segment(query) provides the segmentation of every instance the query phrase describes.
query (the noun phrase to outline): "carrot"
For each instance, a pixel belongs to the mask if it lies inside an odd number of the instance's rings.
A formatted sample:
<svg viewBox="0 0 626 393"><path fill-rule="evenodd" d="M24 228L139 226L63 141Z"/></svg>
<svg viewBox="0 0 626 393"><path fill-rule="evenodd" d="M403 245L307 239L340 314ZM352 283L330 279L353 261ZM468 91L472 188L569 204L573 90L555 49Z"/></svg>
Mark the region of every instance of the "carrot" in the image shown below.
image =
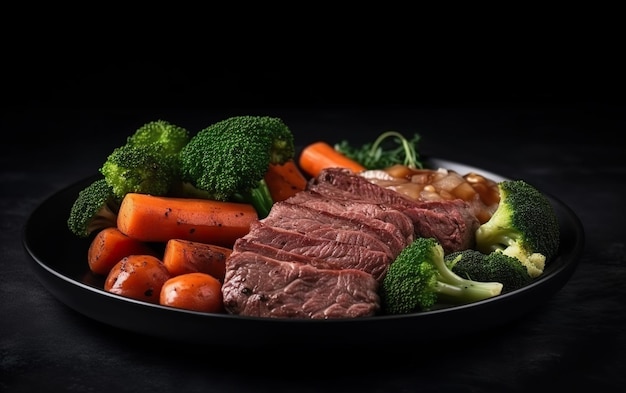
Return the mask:
<svg viewBox="0 0 626 393"><path fill-rule="evenodd" d="M264 178L274 202L282 201L305 189L307 184L307 179L296 164L295 160L290 160L282 165L274 164L270 164Z"/></svg>
<svg viewBox="0 0 626 393"><path fill-rule="evenodd" d="M144 254L158 256L157 252L145 243L136 239L127 236L115 227L108 227L99 231L93 239L88 249L88 264L91 271L96 274L101 275L107 275L113 266L123 258L130 255L137 254Z"/></svg>
<svg viewBox="0 0 626 393"><path fill-rule="evenodd" d="M159 304L161 305L203 312L219 312L223 311L223 297L221 291L221 282L209 274L194 272L172 277L165 282L160 293Z"/></svg>
<svg viewBox="0 0 626 393"><path fill-rule="evenodd" d="M228 256L232 253L232 249L211 244L190 241L179 239L170 239L166 244L163 257L163 263L172 276L176 276L187 273L200 272L209 274L221 281L223 281L225 274L225 263Z"/></svg>
<svg viewBox="0 0 626 393"><path fill-rule="evenodd" d="M149 255L130 255L119 261L111 270L107 276L104 286L105 290L122 296L155 304L158 304L162 287L171 276L159 258Z"/></svg>
<svg viewBox="0 0 626 393"><path fill-rule="evenodd" d="M330 145L322 141L319 141L306 146L302 151L299 158L299 167L306 173L313 177L317 177L323 169L337 167L350 169L356 173L361 172L366 169L363 165L339 152Z"/></svg>
<svg viewBox="0 0 626 393"><path fill-rule="evenodd" d="M123 199L118 212L117 227L128 236L145 242L166 242L171 239L181 239L219 245L226 247L232 247L234 241L248 233L251 222L259 218L253 205L242 203L226 202L204 199L167 197L136 193L127 193Z"/></svg>

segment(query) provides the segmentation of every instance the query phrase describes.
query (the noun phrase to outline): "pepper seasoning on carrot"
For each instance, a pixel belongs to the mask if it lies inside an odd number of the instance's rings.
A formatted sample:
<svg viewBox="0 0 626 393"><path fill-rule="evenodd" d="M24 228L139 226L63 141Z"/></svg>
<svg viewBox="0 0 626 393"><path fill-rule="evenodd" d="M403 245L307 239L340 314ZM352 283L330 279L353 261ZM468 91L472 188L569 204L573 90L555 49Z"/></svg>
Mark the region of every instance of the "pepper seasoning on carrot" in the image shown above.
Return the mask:
<svg viewBox="0 0 626 393"><path fill-rule="evenodd" d="M107 276L104 285L104 290L118 295L143 301L155 304L159 303L161 290L164 284L171 276L159 258L151 255L146 255L134 254L123 258L116 264L113 267Z"/></svg>
<svg viewBox="0 0 626 393"><path fill-rule="evenodd" d="M180 239L170 239L166 244L163 256L163 262L166 267L172 276L176 276L189 273L198 272L209 274L222 282L225 275L225 266L226 260L232 252L232 248L223 247L212 244L203 243Z"/></svg>
<svg viewBox="0 0 626 393"><path fill-rule="evenodd" d="M257 212L251 204L219 201L204 199L155 196L147 194L129 193L123 199L118 213L117 226L121 232L132 238L147 242L166 242L171 239L182 239L218 245L225 247L232 247L235 241L249 232L250 224L258 218Z"/></svg>

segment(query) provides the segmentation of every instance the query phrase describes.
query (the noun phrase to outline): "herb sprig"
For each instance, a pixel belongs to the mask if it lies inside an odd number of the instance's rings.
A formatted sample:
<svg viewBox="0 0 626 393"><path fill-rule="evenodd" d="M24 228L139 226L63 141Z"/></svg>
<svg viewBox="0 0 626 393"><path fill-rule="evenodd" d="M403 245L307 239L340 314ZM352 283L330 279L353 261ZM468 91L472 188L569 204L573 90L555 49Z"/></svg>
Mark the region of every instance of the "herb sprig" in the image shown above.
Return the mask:
<svg viewBox="0 0 626 393"><path fill-rule="evenodd" d="M417 147L421 137L417 132L409 139L399 132L395 131L386 131L379 135L375 141L358 146L351 145L347 140L343 140L333 146L336 150L360 163L368 169L381 169L395 165L400 164L416 169L423 169L423 164L418 153Z"/></svg>

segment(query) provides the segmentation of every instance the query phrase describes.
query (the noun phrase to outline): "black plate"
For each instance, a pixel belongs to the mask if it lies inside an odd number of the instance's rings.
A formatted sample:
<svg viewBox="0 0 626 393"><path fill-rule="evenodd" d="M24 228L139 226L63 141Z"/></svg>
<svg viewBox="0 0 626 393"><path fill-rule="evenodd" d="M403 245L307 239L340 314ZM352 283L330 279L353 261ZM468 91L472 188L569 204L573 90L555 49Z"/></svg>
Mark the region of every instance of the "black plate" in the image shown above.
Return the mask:
<svg viewBox="0 0 626 393"><path fill-rule="evenodd" d="M583 249L584 233L581 223L573 211L559 200L548 195L558 215L561 231L560 249L557 257L547 265L543 274L526 287L494 298L466 305L404 315L371 317L355 319L311 320L255 318L180 310L137 301L106 292L102 288L103 279L90 274L86 258L88 240L76 238L67 228L66 222L70 209L79 191L94 180L95 176L76 183L51 196L32 212L23 230L23 245L33 260L32 267L43 285L56 297L68 306L90 318L122 329L175 341L181 339L192 343L216 345L226 341L229 346L253 347L276 346L288 347L294 342L313 348L358 346L375 338L389 344L396 340L405 344L418 343L426 336L430 340L489 329L510 322L543 303L564 286L574 272ZM473 170L499 182L505 178L491 172L444 160L430 159L427 164L430 168L444 167L463 174Z"/></svg>

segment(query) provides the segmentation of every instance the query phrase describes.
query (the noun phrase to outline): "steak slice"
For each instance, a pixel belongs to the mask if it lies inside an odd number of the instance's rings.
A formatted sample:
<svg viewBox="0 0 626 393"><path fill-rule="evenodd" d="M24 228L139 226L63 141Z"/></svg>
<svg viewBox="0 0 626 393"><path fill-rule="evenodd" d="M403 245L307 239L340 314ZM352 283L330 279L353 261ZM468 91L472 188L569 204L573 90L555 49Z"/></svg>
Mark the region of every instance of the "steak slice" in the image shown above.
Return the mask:
<svg viewBox="0 0 626 393"><path fill-rule="evenodd" d="M371 182L367 179L349 170L340 168L327 168L320 172L318 176L310 180L306 189L313 191L329 196L345 199L359 199L365 201L371 201L384 204L406 206L405 203L419 203L391 189L385 188Z"/></svg>
<svg viewBox="0 0 626 393"><path fill-rule="evenodd" d="M306 218L334 226L353 226L363 232L371 234L381 239L392 251L396 255L409 244L409 243L393 224L387 223L377 219L373 219L361 214L336 214L301 204L294 204L287 201L283 201L273 207L268 216L272 220L277 215L281 217Z"/></svg>
<svg viewBox="0 0 626 393"><path fill-rule="evenodd" d="M320 269L335 269L336 265L322 260L278 248L277 247L260 242L253 238L242 237L236 240L232 253L245 252L254 252L273 259L290 262L307 264Z"/></svg>
<svg viewBox="0 0 626 393"><path fill-rule="evenodd" d="M347 244L336 241L308 236L301 233L267 225L257 220L251 224L249 233L242 238L247 239L293 253L312 258L311 263L318 267L317 260L321 261L328 267L335 269L356 269L370 274L377 280L382 279L387 271L389 265L393 260L384 252L370 249L366 247Z"/></svg>
<svg viewBox="0 0 626 393"><path fill-rule="evenodd" d="M364 246L371 249L386 252L390 258L395 258L405 245L400 239L376 228L369 223L314 210L306 206L292 204L285 202L277 202L273 207L267 217L261 220L265 224L306 234L312 237L317 237L349 244Z"/></svg>
<svg viewBox="0 0 626 393"><path fill-rule="evenodd" d="M415 206L416 207L407 207L403 210L412 220L414 224L416 236L425 237L432 237L437 239L446 253L468 249L475 247L475 233L480 224L476 216L471 213L468 203L460 199L455 200L437 201L430 201L427 208Z"/></svg>
<svg viewBox="0 0 626 393"><path fill-rule="evenodd" d="M233 253L228 260L228 267L222 290L224 306L229 313L244 316L260 317L316 319L349 318L372 316L380 310L380 299L378 293L378 283L370 274L354 269L335 270L321 269L305 264L277 260L254 252L244 251Z"/></svg>
<svg viewBox="0 0 626 393"><path fill-rule="evenodd" d="M377 227L385 227L396 237L403 240L404 245L410 244L414 238L414 227L410 218L405 214L393 207L367 201L363 201L355 198L347 199L338 198L331 194L326 195L306 190L300 192L286 200L287 202L304 206L320 211L329 213L337 216L365 221L370 223L377 222Z"/></svg>

